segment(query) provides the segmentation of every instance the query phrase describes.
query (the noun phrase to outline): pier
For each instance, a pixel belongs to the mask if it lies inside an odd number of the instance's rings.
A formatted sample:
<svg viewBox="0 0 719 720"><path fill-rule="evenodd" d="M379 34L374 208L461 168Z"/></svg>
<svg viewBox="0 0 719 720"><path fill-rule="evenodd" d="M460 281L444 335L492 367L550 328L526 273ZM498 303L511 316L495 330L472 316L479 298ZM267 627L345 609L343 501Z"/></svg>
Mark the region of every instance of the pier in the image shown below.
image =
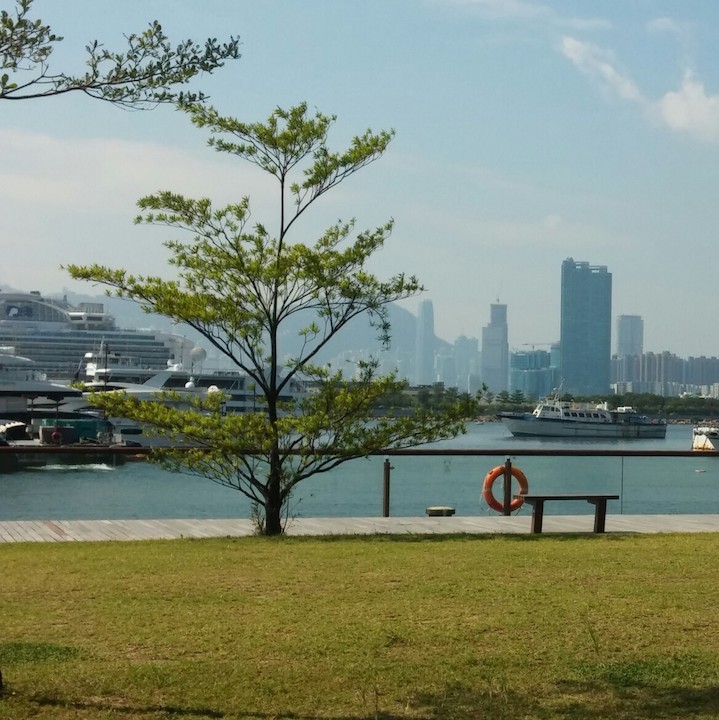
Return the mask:
<svg viewBox="0 0 719 720"><path fill-rule="evenodd" d="M130 519L126 520L34 520L0 521L0 543L166 540L187 538L248 537L255 534L254 524L248 519ZM419 534L433 535L452 534L491 535L502 534L531 534L531 517L527 515L516 516L418 517L298 518L289 520L286 529L287 536L369 535L378 534L406 535ZM678 533L719 532L719 514L665 515L629 515L609 514L606 519L606 534ZM562 533L593 533L593 515L557 515L544 517L543 534Z"/></svg>

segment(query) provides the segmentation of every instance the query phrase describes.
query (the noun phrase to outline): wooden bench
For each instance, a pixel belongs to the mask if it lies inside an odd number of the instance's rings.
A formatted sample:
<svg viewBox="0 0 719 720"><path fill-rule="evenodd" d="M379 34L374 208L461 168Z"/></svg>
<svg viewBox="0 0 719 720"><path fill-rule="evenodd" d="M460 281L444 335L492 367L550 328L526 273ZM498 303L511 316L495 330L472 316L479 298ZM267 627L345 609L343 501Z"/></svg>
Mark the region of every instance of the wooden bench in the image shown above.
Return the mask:
<svg viewBox="0 0 719 720"><path fill-rule="evenodd" d="M442 517L453 516L455 513L455 508L450 506L431 506L426 508L426 514L431 517Z"/></svg>
<svg viewBox="0 0 719 720"><path fill-rule="evenodd" d="M549 495L529 494L515 495L515 498L522 499L533 507L532 516L531 533L541 533L544 513L544 503L548 501L583 500L595 505L594 533L603 533L605 528L607 501L620 499L618 495L595 494L553 494Z"/></svg>

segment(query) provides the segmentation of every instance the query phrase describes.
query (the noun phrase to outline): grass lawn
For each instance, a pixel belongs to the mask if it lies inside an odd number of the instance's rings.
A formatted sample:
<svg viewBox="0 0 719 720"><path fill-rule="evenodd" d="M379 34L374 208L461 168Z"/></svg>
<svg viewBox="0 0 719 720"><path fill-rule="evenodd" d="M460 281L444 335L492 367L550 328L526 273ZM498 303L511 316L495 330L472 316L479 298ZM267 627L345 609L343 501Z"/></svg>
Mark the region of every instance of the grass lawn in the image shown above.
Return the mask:
<svg viewBox="0 0 719 720"><path fill-rule="evenodd" d="M0 545L0 663L4 684L0 713L3 720L111 718L232 718L251 719L456 718L616 719L719 718L719 534L571 536L260 538L136 542Z"/></svg>

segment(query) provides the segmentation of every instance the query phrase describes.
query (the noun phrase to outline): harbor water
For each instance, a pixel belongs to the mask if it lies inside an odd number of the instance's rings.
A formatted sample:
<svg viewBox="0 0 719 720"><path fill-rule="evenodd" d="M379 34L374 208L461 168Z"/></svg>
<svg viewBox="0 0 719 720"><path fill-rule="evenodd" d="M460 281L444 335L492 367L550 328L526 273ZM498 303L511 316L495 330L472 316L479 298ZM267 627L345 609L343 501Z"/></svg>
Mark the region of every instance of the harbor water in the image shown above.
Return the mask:
<svg viewBox="0 0 719 720"><path fill-rule="evenodd" d="M493 456L395 456L391 457L390 512L392 516L422 516L430 505L450 505L462 516L494 515L481 498L482 482L488 471L509 459L527 475L530 493L612 493L621 497L609 503L609 513L640 514L688 514L719 513L719 459L696 453L690 457L514 456L510 453ZM166 472L148 462L129 462L123 465L57 466L0 475L0 520L53 520L184 518L248 518L251 504L241 493L203 478ZM301 483L289 503L290 517L370 517L382 514L383 456L349 461L328 473L317 475ZM608 441L513 438L499 422L468 424L467 434L430 447L460 449L515 449L690 450L692 431L691 425L670 425L665 440L625 440ZM581 514L594 512L587 502L554 503L547 513ZM495 483L495 493L501 497L501 482ZM524 505L518 513L530 514L532 509Z"/></svg>

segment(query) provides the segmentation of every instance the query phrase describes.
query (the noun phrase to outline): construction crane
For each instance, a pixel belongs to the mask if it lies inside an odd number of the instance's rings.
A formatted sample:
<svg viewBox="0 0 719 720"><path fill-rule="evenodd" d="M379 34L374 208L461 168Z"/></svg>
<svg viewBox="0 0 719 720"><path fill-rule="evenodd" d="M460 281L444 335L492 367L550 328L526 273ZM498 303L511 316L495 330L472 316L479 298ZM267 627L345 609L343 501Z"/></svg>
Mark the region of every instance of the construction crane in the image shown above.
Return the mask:
<svg viewBox="0 0 719 720"><path fill-rule="evenodd" d="M557 340L552 342L545 342L527 343L523 343L522 346L524 347L529 346L533 349L535 349L535 346L546 347L550 347L556 344Z"/></svg>

